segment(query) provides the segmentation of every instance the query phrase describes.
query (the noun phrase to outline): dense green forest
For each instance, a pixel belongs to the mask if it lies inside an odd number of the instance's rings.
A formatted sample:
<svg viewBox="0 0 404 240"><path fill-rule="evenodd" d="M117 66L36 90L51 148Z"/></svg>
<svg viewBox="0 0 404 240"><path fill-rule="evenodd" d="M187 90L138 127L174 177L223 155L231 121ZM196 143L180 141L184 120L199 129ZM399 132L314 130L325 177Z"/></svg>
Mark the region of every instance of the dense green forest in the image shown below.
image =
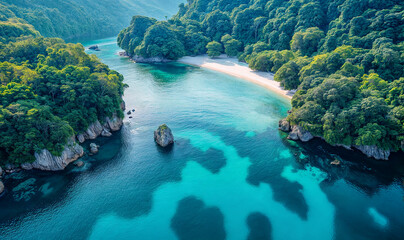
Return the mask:
<svg viewBox="0 0 404 240"><path fill-rule="evenodd" d="M1 31L0 48L0 164L32 162L34 158L34 153L45 148L55 155L60 154L69 138L74 134L86 130L89 125L98 119L102 121L106 117L117 113L120 117L124 117L120 106L122 101L123 87L123 76L104 65L93 55L87 55L84 51L84 47L79 44L66 44L63 40L56 38L44 38L30 25L21 19L10 18L6 21L0 22Z"/></svg>
<svg viewBox="0 0 404 240"><path fill-rule="evenodd" d="M115 35L121 30L134 14L144 14L161 19L172 16L177 10L178 6L183 0L79 0L0 0L0 21L4 21L11 18L19 18L30 24L44 36L49 37L60 37L66 40L81 38L90 38L111 36Z"/></svg>
<svg viewBox="0 0 404 240"><path fill-rule="evenodd" d="M162 57L175 60L185 55L195 55L207 53L214 58L223 52L230 56L237 56L239 60L247 62L252 69L275 72L275 79L286 89L298 89L292 100L293 110L287 119L293 124L298 124L332 144L376 146L383 149L398 150L404 142L404 2L400 0L188 0L186 4L180 4L178 13L167 21L157 21L151 18L138 16L133 17L129 27L121 31L118 37L119 46L132 56L139 55L146 57Z"/></svg>

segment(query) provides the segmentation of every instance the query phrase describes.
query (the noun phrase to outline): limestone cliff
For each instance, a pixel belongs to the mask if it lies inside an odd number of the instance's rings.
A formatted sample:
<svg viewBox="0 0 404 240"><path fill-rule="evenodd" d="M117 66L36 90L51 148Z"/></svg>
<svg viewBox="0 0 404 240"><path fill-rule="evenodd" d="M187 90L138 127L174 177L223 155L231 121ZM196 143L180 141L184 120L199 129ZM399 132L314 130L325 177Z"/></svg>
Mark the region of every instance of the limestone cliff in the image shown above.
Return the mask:
<svg viewBox="0 0 404 240"><path fill-rule="evenodd" d="M313 136L311 133L300 126L296 125L291 126L289 122L285 119L283 119L279 121L279 128L280 130L285 132L289 132L289 134L288 138L294 140L299 140L303 142L305 142L309 141L315 137L323 138L319 136ZM347 149L349 149L356 148L368 157L372 157L378 160L388 160L389 157L391 153L391 151L378 148L377 146L360 146L352 145L354 146L339 145L339 144L335 146L341 146Z"/></svg>
<svg viewBox="0 0 404 240"><path fill-rule="evenodd" d="M24 165L24 169L34 168L36 169L50 171L57 171L62 170L70 163L76 160L80 157L84 155L84 151L82 147L74 141L74 138L69 140L60 156L55 156L50 153L47 149L43 149L40 153L35 153L35 160L32 164L26 163ZM31 164L31 167L27 166Z"/></svg>

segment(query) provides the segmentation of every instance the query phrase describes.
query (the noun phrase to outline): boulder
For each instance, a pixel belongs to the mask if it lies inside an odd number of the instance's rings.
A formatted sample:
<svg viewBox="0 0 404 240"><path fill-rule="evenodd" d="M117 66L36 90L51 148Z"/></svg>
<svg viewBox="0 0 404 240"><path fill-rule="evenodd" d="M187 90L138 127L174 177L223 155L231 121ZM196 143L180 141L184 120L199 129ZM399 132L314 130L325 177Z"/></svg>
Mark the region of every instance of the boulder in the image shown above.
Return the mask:
<svg viewBox="0 0 404 240"><path fill-rule="evenodd" d="M165 124L161 125L160 125L156 131L154 131L154 139L158 145L159 144L161 147L165 147L171 144L173 144L174 140L174 138L171 129Z"/></svg>
<svg viewBox="0 0 404 240"><path fill-rule="evenodd" d="M93 143L91 143L90 146L90 151L93 155L94 154L98 153L99 149L99 146L97 144Z"/></svg>
<svg viewBox="0 0 404 240"><path fill-rule="evenodd" d="M24 163L20 165L21 168L25 170L32 170L33 168L32 164L30 163Z"/></svg>
<svg viewBox="0 0 404 240"><path fill-rule="evenodd" d="M129 115L133 112L130 111L128 111L127 114Z"/></svg>
<svg viewBox="0 0 404 240"><path fill-rule="evenodd" d="M385 150L381 149L374 145L370 146L369 145L361 146L357 146L355 145L354 147L359 150L367 156L370 157L372 157L378 160L388 160L389 157L391 152L390 150Z"/></svg>
<svg viewBox="0 0 404 240"><path fill-rule="evenodd" d="M78 167L79 167L79 168L84 166L84 162L82 161L77 161L73 163L75 164L74 165Z"/></svg>
<svg viewBox="0 0 404 240"><path fill-rule="evenodd" d="M47 149L44 149L38 153L35 153L36 160L32 163L32 167L36 169L50 171L57 171L62 170L70 163L76 160L80 157L84 155L84 151L82 147L75 142L74 139L70 139L66 145L63 151L60 156L55 156L50 153Z"/></svg>
<svg viewBox="0 0 404 240"><path fill-rule="evenodd" d="M289 122L285 119L283 119L279 121L279 130L286 132L289 132L290 130L290 126Z"/></svg>
<svg viewBox="0 0 404 240"><path fill-rule="evenodd" d="M314 136L308 131L304 129L300 126L296 125L292 127L292 131L289 134L288 138L294 140L299 140L299 139L303 142L307 142L314 138Z"/></svg>
<svg viewBox="0 0 404 240"><path fill-rule="evenodd" d="M0 181L0 196L4 191L4 185L2 181Z"/></svg>
<svg viewBox="0 0 404 240"><path fill-rule="evenodd" d="M109 137L112 136L112 133L108 131L108 130L104 128L102 132L101 131L101 136L105 137Z"/></svg>

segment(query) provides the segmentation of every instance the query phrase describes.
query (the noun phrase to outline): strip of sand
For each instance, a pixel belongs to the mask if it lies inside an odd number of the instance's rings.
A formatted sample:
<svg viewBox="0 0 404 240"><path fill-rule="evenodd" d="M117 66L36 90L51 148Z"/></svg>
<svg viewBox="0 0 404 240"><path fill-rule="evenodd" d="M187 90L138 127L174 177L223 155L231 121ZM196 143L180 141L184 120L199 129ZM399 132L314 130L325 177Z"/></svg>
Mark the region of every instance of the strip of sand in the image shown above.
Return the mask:
<svg viewBox="0 0 404 240"><path fill-rule="evenodd" d="M279 94L289 99L291 99L295 91L291 91L285 90L280 86L280 83L274 80L274 76L272 73L266 72L255 71L249 68L247 64L245 63L238 62L238 60L234 58L229 58L223 55L217 58L212 59L205 55L200 56L192 57L184 57L178 60L178 62L185 64L202 67L227 74L236 77L246 80L259 85Z"/></svg>

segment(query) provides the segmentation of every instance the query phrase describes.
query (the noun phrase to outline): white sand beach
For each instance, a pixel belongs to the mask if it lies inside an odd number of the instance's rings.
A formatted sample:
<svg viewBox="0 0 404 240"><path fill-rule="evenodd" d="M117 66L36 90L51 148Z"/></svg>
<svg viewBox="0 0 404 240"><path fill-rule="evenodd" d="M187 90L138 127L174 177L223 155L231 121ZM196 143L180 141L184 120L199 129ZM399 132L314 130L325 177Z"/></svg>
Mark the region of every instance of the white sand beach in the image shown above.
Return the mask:
<svg viewBox="0 0 404 240"><path fill-rule="evenodd" d="M178 60L178 62L190 65L198 66L227 74L236 77L246 80L259 85L279 94L289 99L291 99L295 91L291 91L285 90L280 86L280 83L274 80L274 76L272 73L266 72L255 71L249 68L247 64L239 62L236 58L229 58L224 55L214 59L209 58L206 54L202 56L190 57L184 57Z"/></svg>

